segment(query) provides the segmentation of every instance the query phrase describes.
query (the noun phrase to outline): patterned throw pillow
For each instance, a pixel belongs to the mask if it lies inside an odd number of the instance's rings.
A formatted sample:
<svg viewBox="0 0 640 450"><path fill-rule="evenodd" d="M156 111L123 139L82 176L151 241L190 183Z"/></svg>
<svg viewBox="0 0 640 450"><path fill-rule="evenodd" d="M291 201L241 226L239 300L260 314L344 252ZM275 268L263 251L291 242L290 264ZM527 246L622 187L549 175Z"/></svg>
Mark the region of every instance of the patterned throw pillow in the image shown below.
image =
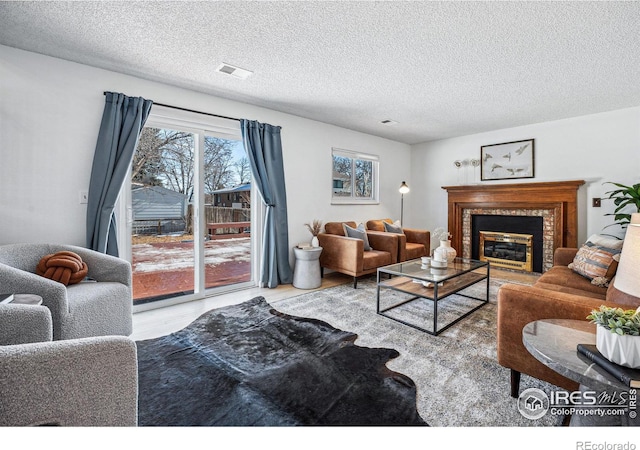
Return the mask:
<svg viewBox="0 0 640 450"><path fill-rule="evenodd" d="M589 238L589 239L578 251L573 261L568 267L577 273L591 280L592 284L604 287L607 287L616 272L623 241L619 241L594 235Z"/></svg>
<svg viewBox="0 0 640 450"><path fill-rule="evenodd" d="M391 224L387 222L383 222L384 227L386 232L394 233L399 234L404 234L403 230L402 230L401 226L395 224Z"/></svg>
<svg viewBox="0 0 640 450"><path fill-rule="evenodd" d="M614 238L593 234L587 240L587 241L599 246L606 247L613 249L617 249L621 250L623 245L624 241L620 239Z"/></svg>
<svg viewBox="0 0 640 450"><path fill-rule="evenodd" d="M360 239L364 241L364 251L368 251L372 250L372 249L369 243L367 234L363 223L360 223L356 229L345 224L343 224L344 232L347 237L356 238Z"/></svg>

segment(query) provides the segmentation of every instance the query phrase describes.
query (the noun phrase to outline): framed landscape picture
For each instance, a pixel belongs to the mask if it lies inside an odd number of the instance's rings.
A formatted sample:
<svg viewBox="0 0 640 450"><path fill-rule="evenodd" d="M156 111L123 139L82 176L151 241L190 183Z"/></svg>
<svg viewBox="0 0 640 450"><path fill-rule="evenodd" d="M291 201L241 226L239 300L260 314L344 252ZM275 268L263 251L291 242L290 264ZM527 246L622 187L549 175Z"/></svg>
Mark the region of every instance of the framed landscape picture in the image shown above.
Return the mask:
<svg viewBox="0 0 640 450"><path fill-rule="evenodd" d="M534 178L534 139L525 140L481 146L481 181L491 180L529 178Z"/></svg>

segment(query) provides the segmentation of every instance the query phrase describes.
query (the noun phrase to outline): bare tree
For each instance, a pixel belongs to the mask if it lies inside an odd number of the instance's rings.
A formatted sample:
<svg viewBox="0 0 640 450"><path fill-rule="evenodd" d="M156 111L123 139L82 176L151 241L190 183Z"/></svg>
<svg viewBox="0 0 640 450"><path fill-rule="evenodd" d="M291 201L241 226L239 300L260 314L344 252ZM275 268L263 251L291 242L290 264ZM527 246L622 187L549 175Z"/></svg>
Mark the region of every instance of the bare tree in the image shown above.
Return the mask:
<svg viewBox="0 0 640 450"><path fill-rule="evenodd" d="M372 196L372 187L373 165L371 161L357 159L355 162L355 193L356 197L363 197L367 198Z"/></svg>
<svg viewBox="0 0 640 450"><path fill-rule="evenodd" d="M195 159L194 134L183 132L149 127L145 127L142 131L134 157L132 168L132 180L150 185L158 185L186 195L191 199L194 191L195 175ZM234 185L236 174L240 169L235 167L233 157L234 142L216 137L205 136L204 167L205 189L207 193ZM248 160L245 164L248 170Z"/></svg>
<svg viewBox="0 0 640 450"><path fill-rule="evenodd" d="M194 160L195 156L193 135L187 135L185 138L172 141L162 147L161 171L157 176L164 181L164 185L171 190L185 194L191 199L194 187Z"/></svg>
<svg viewBox="0 0 640 450"><path fill-rule="evenodd" d="M162 162L164 148L175 142L186 139L191 135L187 133L171 130L167 130L150 127L144 127L141 133L136 150L134 154L132 165L132 181L143 183L149 185L162 185L163 181L158 177L163 171L163 160Z"/></svg>
<svg viewBox="0 0 640 450"><path fill-rule="evenodd" d="M235 169L238 183L240 185L248 183L251 181L251 171L249 159L247 157L243 157L238 160L233 164L233 168Z"/></svg>
<svg viewBox="0 0 640 450"><path fill-rule="evenodd" d="M205 140L204 160L205 190L207 193L230 186L233 182L234 178L234 174L232 169L233 157L233 142L228 140L207 136Z"/></svg>

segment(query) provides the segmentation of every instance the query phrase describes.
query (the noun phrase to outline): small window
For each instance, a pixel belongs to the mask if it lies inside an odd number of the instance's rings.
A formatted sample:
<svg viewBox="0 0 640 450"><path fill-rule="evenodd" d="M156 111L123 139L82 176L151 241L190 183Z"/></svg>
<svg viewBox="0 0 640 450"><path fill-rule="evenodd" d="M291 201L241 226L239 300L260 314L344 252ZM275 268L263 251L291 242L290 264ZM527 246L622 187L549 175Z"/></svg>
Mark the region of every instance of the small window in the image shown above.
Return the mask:
<svg viewBox="0 0 640 450"><path fill-rule="evenodd" d="M332 203L378 203L378 157L374 155L359 153L347 150L333 148L332 151Z"/></svg>

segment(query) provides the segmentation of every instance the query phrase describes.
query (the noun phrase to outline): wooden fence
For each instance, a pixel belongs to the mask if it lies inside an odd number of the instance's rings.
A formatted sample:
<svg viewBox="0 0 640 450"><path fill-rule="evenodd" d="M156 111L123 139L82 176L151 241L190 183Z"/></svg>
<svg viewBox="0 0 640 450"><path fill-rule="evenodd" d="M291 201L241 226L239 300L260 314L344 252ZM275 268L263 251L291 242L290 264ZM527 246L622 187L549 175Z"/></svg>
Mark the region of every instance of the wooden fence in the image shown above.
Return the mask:
<svg viewBox="0 0 640 450"><path fill-rule="evenodd" d="M181 219L179 220L137 220L132 223L132 235L152 236L157 235L177 233L184 233L186 229L185 221Z"/></svg>
<svg viewBox="0 0 640 450"><path fill-rule="evenodd" d="M137 235L156 235L172 233L178 233L193 234L193 210L192 205L188 205L187 215L185 220L155 220L135 221L132 225L132 234ZM215 207L210 205L205 205L205 224L210 223L250 222L251 218L250 208ZM238 229L219 228L215 234L233 234L238 233ZM205 233L207 233L206 224L205 226Z"/></svg>
<svg viewBox="0 0 640 450"><path fill-rule="evenodd" d="M217 207L209 205L205 205L205 223L217 223L240 222L251 221L251 212L250 208L245 208ZM189 205L187 215L187 233L191 235L193 228L193 224L192 220L193 216L192 209L192 205ZM217 231L218 234L237 233L237 229L228 229L222 228Z"/></svg>

